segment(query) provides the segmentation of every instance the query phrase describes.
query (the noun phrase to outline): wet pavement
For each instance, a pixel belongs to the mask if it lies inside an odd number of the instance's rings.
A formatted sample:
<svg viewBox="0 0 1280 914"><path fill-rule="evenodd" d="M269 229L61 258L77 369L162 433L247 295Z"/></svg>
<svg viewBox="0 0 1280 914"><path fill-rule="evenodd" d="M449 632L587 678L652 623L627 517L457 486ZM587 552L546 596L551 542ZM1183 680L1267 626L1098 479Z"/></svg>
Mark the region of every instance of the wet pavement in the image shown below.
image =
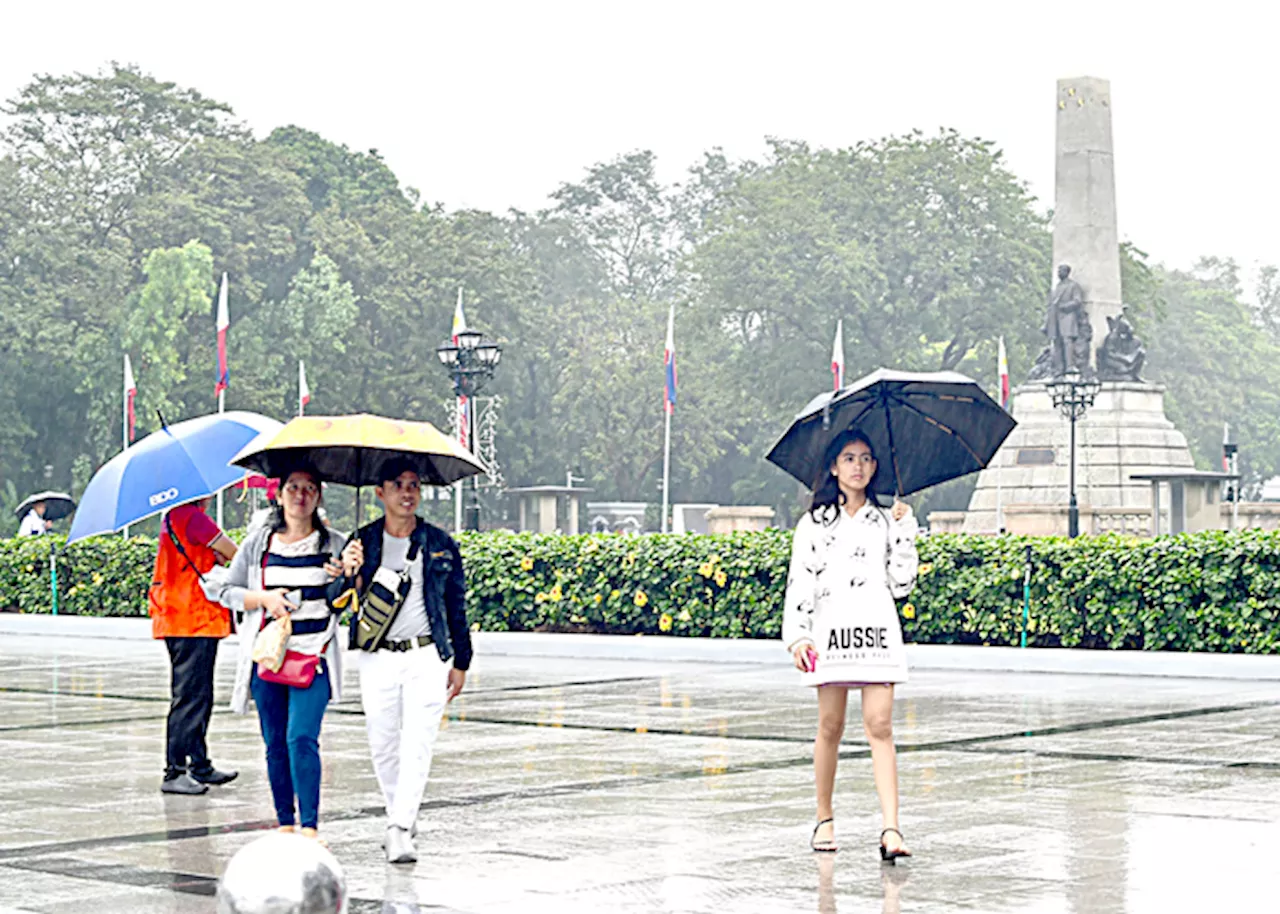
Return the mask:
<svg viewBox="0 0 1280 914"><path fill-rule="evenodd" d="M837 785L838 855L813 855L806 847L813 821L810 749L815 717L813 698L783 666L481 657L442 732L422 815L417 866L388 867L379 846L383 823L351 670L346 702L331 708L324 725L321 829L347 873L353 914L364 912L938 912L1156 912L1272 908L1280 845L1280 684L1146 678L922 672L901 690L895 713L905 831L917 859L882 869L876 855L878 808L854 707ZM257 720L225 712L233 658L225 645L218 667L218 702L209 740L216 764L241 770L239 780L194 799L159 794L168 675L164 650L155 643L8 636L0 647L0 912L213 912L215 880L232 854L273 823Z"/></svg>

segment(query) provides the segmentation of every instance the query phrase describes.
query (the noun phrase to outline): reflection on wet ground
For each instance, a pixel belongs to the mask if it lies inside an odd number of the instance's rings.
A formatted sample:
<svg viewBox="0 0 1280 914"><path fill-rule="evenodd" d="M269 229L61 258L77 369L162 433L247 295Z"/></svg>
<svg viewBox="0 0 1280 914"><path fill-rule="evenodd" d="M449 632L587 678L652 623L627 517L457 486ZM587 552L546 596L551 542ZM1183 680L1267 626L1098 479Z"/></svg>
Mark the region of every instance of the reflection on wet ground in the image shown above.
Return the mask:
<svg viewBox="0 0 1280 914"><path fill-rule="evenodd" d="M1237 906L1258 911L1280 852L1280 686L1236 682L1001 674L920 673L902 691L894 719L902 756L903 829L918 857L895 868L881 868L875 850L879 826L865 743L848 740L837 789L838 855L812 855L806 848L812 820L810 757L814 702L784 667L480 658L444 728L423 813L417 866L388 867L379 846L383 824L352 673L345 703L331 708L323 734L322 830L347 871L353 912L912 912L1164 912ZM217 875L233 853L273 823L256 719L218 711L210 731L214 760L242 771L239 781L194 799L159 794L167 676L163 649L155 644L14 636L0 651L0 912L211 912ZM219 703L226 705L233 658L224 648L218 670Z"/></svg>

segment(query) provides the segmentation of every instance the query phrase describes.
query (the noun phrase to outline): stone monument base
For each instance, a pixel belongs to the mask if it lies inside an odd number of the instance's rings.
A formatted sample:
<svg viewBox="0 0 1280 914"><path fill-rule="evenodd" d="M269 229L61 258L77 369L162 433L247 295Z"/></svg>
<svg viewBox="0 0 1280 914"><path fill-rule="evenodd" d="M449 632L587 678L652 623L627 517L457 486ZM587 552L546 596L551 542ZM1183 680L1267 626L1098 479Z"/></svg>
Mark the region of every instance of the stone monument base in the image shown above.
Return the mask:
<svg viewBox="0 0 1280 914"><path fill-rule="evenodd" d="M1104 382L1094 404L1076 426L1076 481L1081 533L1123 532L1143 535L1151 530L1151 484L1130 479L1132 474L1195 466L1185 438L1164 414L1164 387L1151 382ZM979 478L959 530L966 533L991 533L997 531L997 502L1007 532L1037 535L1066 534L1069 497L1070 426L1053 405L1046 383L1030 382L1014 390L1012 414L1019 423ZM939 518L940 526L955 529L954 519Z"/></svg>

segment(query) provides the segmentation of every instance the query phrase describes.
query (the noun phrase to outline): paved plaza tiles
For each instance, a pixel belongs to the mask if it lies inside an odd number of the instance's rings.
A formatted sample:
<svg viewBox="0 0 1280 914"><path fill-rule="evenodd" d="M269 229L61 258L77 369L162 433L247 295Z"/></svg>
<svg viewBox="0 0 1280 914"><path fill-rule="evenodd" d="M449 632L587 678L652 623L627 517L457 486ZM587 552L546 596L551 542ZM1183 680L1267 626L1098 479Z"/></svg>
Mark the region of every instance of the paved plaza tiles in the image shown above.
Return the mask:
<svg viewBox="0 0 1280 914"><path fill-rule="evenodd" d="M821 857L806 850L812 819L810 745L815 716L812 697L783 665L480 657L443 730L423 814L417 866L391 867L382 862L379 800L368 757L353 673L346 701L330 709L321 739L324 764L321 827L348 876L352 912L1032 912L1163 912L1280 909L1275 882L1280 850L1280 684L1272 682L922 671L901 691L896 710L905 831L918 858L895 868L881 868L874 851L879 819L861 728L851 725L836 789L840 853ZM167 672L163 648L151 642L6 635L0 652L0 912L212 912L216 878L232 855L273 822L256 719L226 712L233 652L224 644L218 667L219 708L210 731L215 763L241 769L239 780L195 799L160 794Z"/></svg>

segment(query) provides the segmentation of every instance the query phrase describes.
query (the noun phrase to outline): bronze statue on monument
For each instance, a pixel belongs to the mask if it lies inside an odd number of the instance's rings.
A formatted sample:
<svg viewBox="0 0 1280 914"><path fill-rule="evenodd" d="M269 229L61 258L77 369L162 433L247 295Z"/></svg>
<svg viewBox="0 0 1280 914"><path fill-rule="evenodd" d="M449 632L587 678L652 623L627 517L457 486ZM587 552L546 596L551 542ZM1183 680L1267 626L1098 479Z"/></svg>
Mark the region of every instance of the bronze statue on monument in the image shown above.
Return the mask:
<svg viewBox="0 0 1280 914"><path fill-rule="evenodd" d="M1098 371L1099 378L1104 381L1141 381L1140 373L1145 361L1146 350L1140 340L1134 335L1133 328L1123 312L1115 318L1107 317L1109 331L1097 353Z"/></svg>
<svg viewBox="0 0 1280 914"><path fill-rule="evenodd" d="M1061 377L1073 368L1086 378L1093 374L1090 358L1092 343L1092 329L1085 307L1085 293L1079 283L1070 278L1071 267L1064 263L1058 267L1059 282L1052 291L1048 304L1045 324L1042 330L1048 338L1048 344L1038 357L1028 376L1028 380L1041 380Z"/></svg>

